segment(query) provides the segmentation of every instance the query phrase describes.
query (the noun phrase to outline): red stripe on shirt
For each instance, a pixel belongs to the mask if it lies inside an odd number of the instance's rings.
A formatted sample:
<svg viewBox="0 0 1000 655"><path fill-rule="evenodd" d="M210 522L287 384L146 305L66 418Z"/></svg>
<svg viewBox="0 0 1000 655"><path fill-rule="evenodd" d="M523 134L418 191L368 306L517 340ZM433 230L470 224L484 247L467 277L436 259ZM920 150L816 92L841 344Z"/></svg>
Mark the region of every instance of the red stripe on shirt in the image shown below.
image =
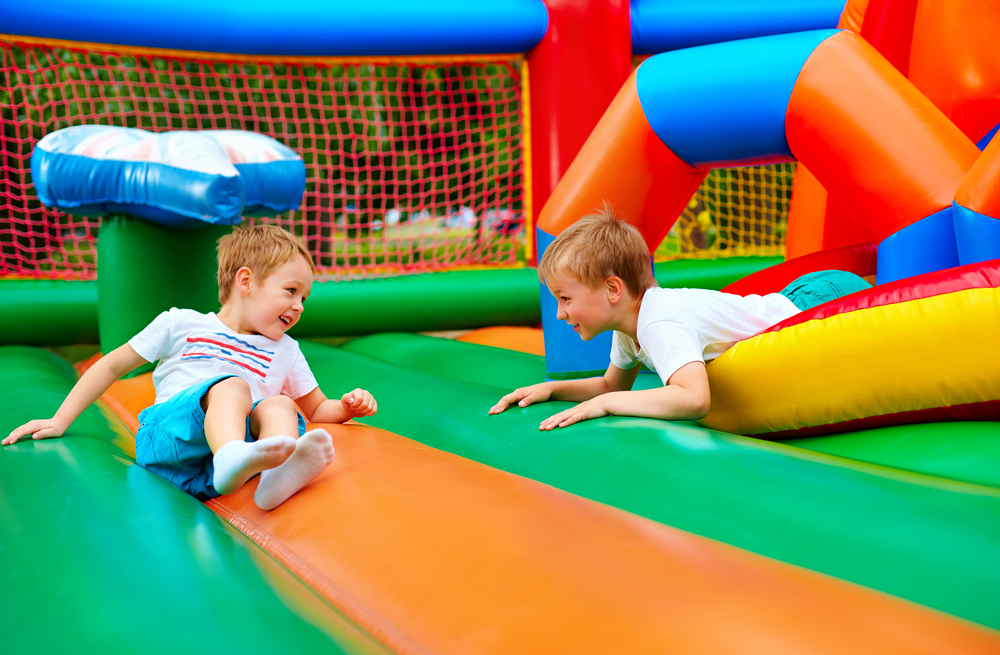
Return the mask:
<svg viewBox="0 0 1000 655"><path fill-rule="evenodd" d="M182 358L192 356L204 356L221 359L240 366L265 378L267 374L244 363L214 354L210 353L194 352L182 354Z"/></svg>
<svg viewBox="0 0 1000 655"><path fill-rule="evenodd" d="M271 359L265 356L233 346L227 343L205 338L191 338L187 338L187 342L191 343L200 342L208 343L222 347L231 350L256 357L268 362L272 361Z"/></svg>

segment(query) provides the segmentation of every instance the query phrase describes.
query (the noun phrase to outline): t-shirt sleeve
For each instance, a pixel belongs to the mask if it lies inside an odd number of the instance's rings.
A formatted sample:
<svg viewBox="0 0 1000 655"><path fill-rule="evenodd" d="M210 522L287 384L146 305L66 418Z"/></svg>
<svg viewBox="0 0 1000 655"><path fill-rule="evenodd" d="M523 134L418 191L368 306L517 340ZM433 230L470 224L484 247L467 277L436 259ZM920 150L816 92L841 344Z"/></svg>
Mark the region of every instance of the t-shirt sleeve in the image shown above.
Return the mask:
<svg viewBox="0 0 1000 655"><path fill-rule="evenodd" d="M163 311L145 328L127 342L136 352L139 356L149 362L156 362L166 355L169 351L172 343L171 334L174 316L172 311Z"/></svg>
<svg viewBox="0 0 1000 655"><path fill-rule="evenodd" d="M300 349L296 346L295 351L295 360L283 387L281 393L295 399L300 398L318 387L318 383Z"/></svg>
<svg viewBox="0 0 1000 655"><path fill-rule="evenodd" d="M680 368L686 364L698 361L704 362L703 351L697 331L692 327L672 321L656 321L646 326L638 335L641 348L653 363L662 383L666 385L670 377Z"/></svg>
<svg viewBox="0 0 1000 655"><path fill-rule="evenodd" d="M610 357L611 363L620 369L627 370L632 368L639 364L639 360L635 352L630 338L624 334L618 331L613 331L612 346Z"/></svg>

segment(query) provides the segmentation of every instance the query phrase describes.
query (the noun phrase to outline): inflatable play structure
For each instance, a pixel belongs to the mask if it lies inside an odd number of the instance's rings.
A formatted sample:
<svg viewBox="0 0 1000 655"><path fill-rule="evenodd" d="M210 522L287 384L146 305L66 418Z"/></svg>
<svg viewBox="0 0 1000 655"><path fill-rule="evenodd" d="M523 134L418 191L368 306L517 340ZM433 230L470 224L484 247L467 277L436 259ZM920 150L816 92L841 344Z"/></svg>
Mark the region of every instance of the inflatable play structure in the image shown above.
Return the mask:
<svg viewBox="0 0 1000 655"><path fill-rule="evenodd" d="M338 457L317 480L271 513L253 505L254 480L235 494L201 503L134 464L137 413L154 401L149 372L122 379L62 437L0 448L0 543L4 545L5 652L175 652L179 650L372 653L724 652L729 653L1000 653L1000 355L992 343L1000 322L1000 163L996 35L1000 13L983 1L573 2L569 0L358 4L126 3L110 0L91 16L59 1L14 7L1 16L4 212L1 216L0 433L55 411L82 369L118 345L171 305L216 310L214 239L245 218L275 222L303 236L322 273L294 335L326 393L362 386L379 398L379 414L357 423L330 427ZM870 278L877 286L795 316L733 347L709 365L713 410L700 424L610 416L541 435L537 422L568 405L551 403L487 415L499 396L518 386L605 369L609 347L567 339L531 264L562 230L607 198L644 233L653 255L684 216L700 218L740 194L761 212L782 200L765 178L798 161L783 259L763 255L764 228L736 238L739 220L718 218L715 256L654 263L659 284L767 293L810 271L839 268ZM750 171L741 185L721 183L732 166Z"/></svg>

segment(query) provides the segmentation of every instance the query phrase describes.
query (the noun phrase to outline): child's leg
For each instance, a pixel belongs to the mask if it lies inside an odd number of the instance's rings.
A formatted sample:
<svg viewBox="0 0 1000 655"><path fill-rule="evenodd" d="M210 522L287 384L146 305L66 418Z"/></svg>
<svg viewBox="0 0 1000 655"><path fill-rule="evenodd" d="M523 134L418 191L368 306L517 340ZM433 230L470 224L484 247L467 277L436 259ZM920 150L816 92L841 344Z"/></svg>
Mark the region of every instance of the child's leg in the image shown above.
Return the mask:
<svg viewBox="0 0 1000 655"><path fill-rule="evenodd" d="M245 441L247 415L251 414L253 404L249 386L243 379L232 377L221 381L211 387L202 399L202 406L205 410L205 436L210 448L214 454L213 461L214 468L213 485L216 491L223 495L233 493L255 474L282 464L294 452L295 442L291 436L278 437L276 433L267 434L275 438L264 439L251 443ZM296 430L285 434L297 434Z"/></svg>
<svg viewBox="0 0 1000 655"><path fill-rule="evenodd" d="M261 509L270 510L278 506L305 486L324 471L334 458L334 450L331 437L325 429L317 429L308 432L298 439L294 453L280 466L262 472L260 482L254 496L255 502Z"/></svg>
<svg viewBox="0 0 1000 655"><path fill-rule="evenodd" d="M249 414L250 419L249 424L251 433L257 440L275 436L291 436L295 437L299 436L297 407L294 400L285 395L280 395L261 400L252 410Z"/></svg>

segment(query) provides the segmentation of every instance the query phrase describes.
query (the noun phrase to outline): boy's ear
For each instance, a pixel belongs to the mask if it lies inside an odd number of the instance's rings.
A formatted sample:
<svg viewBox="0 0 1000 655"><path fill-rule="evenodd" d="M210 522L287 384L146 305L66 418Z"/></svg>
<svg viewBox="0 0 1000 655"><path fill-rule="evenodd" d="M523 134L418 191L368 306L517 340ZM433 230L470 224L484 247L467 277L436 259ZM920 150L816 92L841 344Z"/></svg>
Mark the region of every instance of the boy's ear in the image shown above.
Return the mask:
<svg viewBox="0 0 1000 655"><path fill-rule="evenodd" d="M616 303L621 300L624 292L624 284L622 279L617 276L609 276L605 281L606 288L608 295L609 302Z"/></svg>
<svg viewBox="0 0 1000 655"><path fill-rule="evenodd" d="M248 267L241 267L236 273L234 281L236 288L242 296L247 296L250 291L252 272Z"/></svg>

